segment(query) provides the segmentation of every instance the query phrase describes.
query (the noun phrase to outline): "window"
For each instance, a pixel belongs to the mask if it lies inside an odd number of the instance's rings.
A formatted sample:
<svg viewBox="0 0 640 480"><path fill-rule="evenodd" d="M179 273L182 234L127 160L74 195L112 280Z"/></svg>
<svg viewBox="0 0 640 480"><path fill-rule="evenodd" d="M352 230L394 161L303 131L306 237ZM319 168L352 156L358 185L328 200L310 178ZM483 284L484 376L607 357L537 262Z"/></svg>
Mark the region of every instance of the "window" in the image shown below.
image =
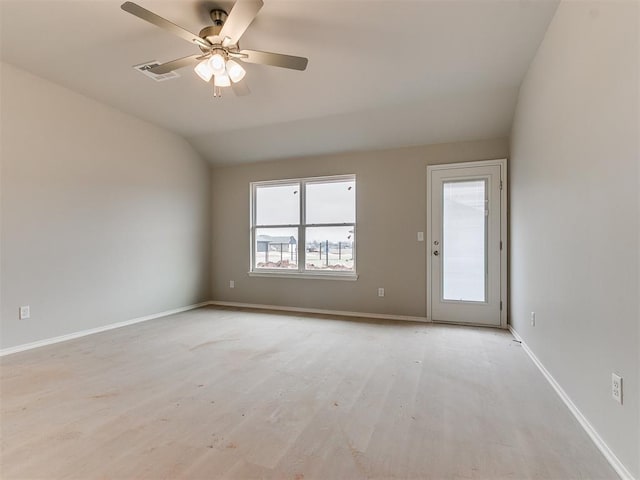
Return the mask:
<svg viewBox="0 0 640 480"><path fill-rule="evenodd" d="M283 274L295 276L344 278L355 279L356 180L354 175L338 176L252 183L251 242L251 274Z"/></svg>

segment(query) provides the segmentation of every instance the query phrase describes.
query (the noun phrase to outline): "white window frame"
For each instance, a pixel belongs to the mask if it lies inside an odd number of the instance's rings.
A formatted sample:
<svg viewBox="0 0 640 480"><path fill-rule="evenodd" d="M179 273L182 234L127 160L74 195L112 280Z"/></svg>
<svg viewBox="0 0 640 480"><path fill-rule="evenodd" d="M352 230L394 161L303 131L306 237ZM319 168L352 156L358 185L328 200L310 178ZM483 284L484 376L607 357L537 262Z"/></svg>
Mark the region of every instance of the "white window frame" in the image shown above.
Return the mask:
<svg viewBox="0 0 640 480"><path fill-rule="evenodd" d="M268 181L250 182L250 257L249 276L258 277L300 278L307 279L358 280L357 270L356 245L358 241L357 228L357 198L356 202L356 221L349 223L328 223L306 224L306 184L311 183L332 183L337 181L356 180L356 174L315 177L296 178ZM354 233L354 240L352 249L354 272L305 270L306 260L306 247L305 230L310 227L353 227ZM298 234L297 248L298 252L298 270L255 268L255 254L256 232L257 228L298 228ZM278 225L256 225L257 207L256 203L257 199L256 190L260 187L266 186L289 185L293 183L299 183L300 187L299 206L299 223Z"/></svg>

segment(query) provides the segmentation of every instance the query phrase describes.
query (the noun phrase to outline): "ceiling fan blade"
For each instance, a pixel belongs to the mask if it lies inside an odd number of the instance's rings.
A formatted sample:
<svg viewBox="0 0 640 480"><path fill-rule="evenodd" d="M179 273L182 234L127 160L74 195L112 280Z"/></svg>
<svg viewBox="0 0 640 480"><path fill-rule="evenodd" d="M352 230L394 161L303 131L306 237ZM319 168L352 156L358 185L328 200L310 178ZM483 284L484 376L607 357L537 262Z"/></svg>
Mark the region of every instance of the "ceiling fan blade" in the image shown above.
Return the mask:
<svg viewBox="0 0 640 480"><path fill-rule="evenodd" d="M231 46L237 44L240 38L248 27L252 22L263 5L263 0L237 0L223 26L219 34L221 38L229 37Z"/></svg>
<svg viewBox="0 0 640 480"><path fill-rule="evenodd" d="M176 35L188 41L202 46L207 48L211 46L209 42L175 24L140 6L132 2L127 1L120 6L125 11Z"/></svg>
<svg viewBox="0 0 640 480"><path fill-rule="evenodd" d="M306 69L308 62L307 58L274 53L251 50L241 50L240 54L244 56L239 58L241 60L248 63L254 63L268 65L285 68L303 71Z"/></svg>
<svg viewBox="0 0 640 480"><path fill-rule="evenodd" d="M204 56L197 54L181 58L168 62L162 64L152 68L148 70L157 75L165 74L178 69L191 65Z"/></svg>
<svg viewBox="0 0 640 480"><path fill-rule="evenodd" d="M250 94L251 93L246 82L243 79L241 82L235 83L232 82L231 86L233 91L236 96L245 96Z"/></svg>

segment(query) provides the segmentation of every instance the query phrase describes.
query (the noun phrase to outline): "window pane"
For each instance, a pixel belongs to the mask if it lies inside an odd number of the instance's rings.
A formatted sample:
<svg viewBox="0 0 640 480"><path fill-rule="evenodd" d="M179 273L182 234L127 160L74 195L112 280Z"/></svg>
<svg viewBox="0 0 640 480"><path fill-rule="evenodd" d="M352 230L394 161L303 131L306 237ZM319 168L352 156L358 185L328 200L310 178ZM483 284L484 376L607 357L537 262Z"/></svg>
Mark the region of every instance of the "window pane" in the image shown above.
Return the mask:
<svg viewBox="0 0 640 480"><path fill-rule="evenodd" d="M260 186L256 188L256 225L279 225L298 224L300 220L300 187L298 183L286 185Z"/></svg>
<svg viewBox="0 0 640 480"><path fill-rule="evenodd" d="M297 248L298 242L298 232L297 228L258 228L256 231L256 239L254 247L254 251L255 265L256 269L282 269L289 270L298 268L298 252Z"/></svg>
<svg viewBox="0 0 640 480"><path fill-rule="evenodd" d="M355 226L346 226L344 227L314 227L306 228L305 235L306 262L305 269L310 270L343 271L351 272L354 271L354 262L353 249L355 238L354 234Z"/></svg>
<svg viewBox="0 0 640 480"><path fill-rule="evenodd" d="M483 179L472 181L445 182L443 186L443 238L442 249L443 271L443 298L447 300L474 301L485 301L486 239L486 223L485 219L486 197L486 183Z"/></svg>
<svg viewBox="0 0 640 480"><path fill-rule="evenodd" d="M340 180L336 181L312 183L306 183L306 224L333 223L355 223L355 180Z"/></svg>

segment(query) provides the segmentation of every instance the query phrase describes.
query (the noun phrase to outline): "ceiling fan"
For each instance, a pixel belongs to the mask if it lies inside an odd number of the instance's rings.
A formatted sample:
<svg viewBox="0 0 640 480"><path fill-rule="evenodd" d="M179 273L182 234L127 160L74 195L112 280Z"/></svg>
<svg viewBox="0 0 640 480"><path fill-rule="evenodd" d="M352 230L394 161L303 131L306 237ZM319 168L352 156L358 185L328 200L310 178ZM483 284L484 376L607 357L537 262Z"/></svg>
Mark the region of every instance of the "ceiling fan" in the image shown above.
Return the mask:
<svg viewBox="0 0 640 480"><path fill-rule="evenodd" d="M132 2L127 1L120 6L123 10L155 25L199 47L200 53L181 58L152 67L149 71L158 75L165 74L178 69L195 64L195 72L204 81L213 83L215 97L221 97L223 87L231 87L236 95L246 95L250 93L246 83L242 81L247 71L237 61L267 65L303 71L307 68L308 58L253 50L240 49L239 40L263 6L263 0L237 0L228 15L224 10L216 9L209 11L214 25L205 27L196 35L148 10Z"/></svg>

